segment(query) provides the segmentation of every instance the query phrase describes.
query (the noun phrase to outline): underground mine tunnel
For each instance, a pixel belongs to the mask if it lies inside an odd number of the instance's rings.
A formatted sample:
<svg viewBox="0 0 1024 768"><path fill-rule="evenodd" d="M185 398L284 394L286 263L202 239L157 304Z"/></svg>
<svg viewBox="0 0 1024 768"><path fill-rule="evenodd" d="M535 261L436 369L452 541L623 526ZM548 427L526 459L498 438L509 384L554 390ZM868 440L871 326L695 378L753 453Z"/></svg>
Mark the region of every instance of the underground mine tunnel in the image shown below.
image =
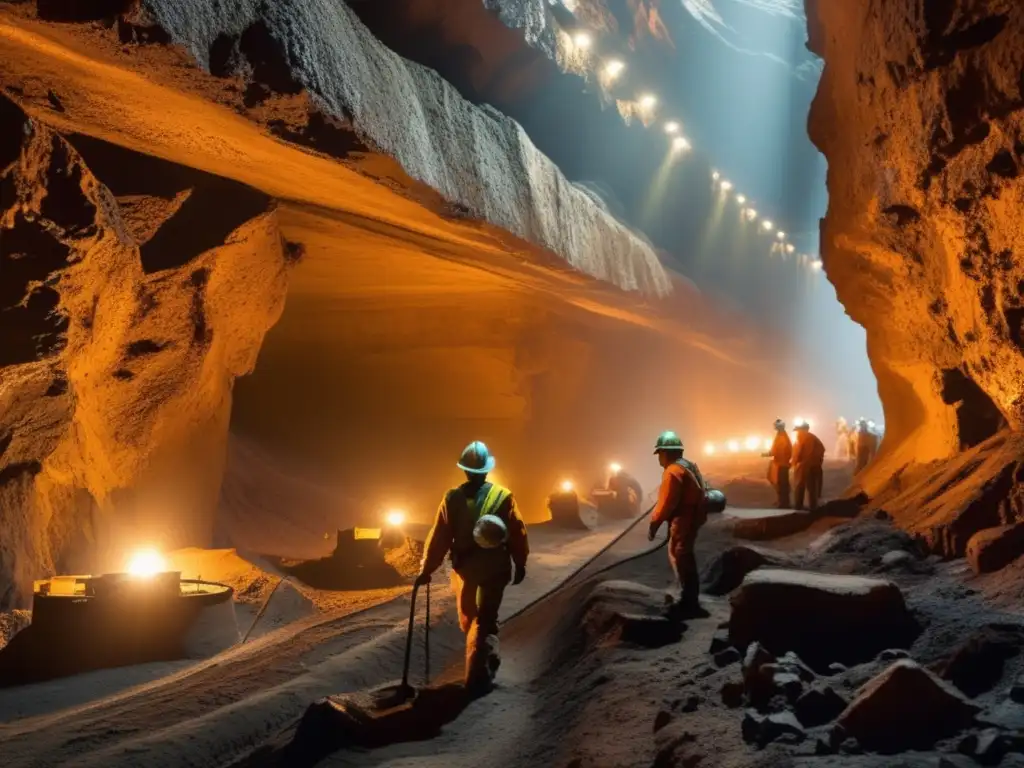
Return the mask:
<svg viewBox="0 0 1024 768"><path fill-rule="evenodd" d="M1024 765L1022 570L1020 166L1024 159L1024 9L1010 0L712 0L291 2L0 2L0 750L6 766L605 765ZM433 525L442 497L450 520L472 523L460 534ZM499 565L485 581L469 565L482 556ZM491 484L456 487L483 466ZM660 485L688 491L656 503ZM457 549L446 561L427 540Z"/></svg>

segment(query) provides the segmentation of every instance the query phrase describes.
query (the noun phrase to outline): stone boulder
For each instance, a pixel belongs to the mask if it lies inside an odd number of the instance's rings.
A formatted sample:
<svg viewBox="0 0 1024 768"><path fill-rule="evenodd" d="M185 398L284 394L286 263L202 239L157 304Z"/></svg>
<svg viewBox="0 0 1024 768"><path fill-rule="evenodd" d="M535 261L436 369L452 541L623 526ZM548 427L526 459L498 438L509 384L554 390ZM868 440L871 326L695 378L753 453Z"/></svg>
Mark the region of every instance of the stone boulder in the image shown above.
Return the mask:
<svg viewBox="0 0 1024 768"><path fill-rule="evenodd" d="M762 747L774 741L781 741L785 743L796 744L805 740L806 734L803 728L792 712L784 711L763 715L753 710L749 710L745 713L741 728L743 737L746 742Z"/></svg>
<svg viewBox="0 0 1024 768"><path fill-rule="evenodd" d="M734 525L732 531L734 538L752 541L762 541L786 537L803 531L810 527L813 522L820 517L817 513L801 511L792 511L778 514L739 519Z"/></svg>
<svg viewBox="0 0 1024 768"><path fill-rule="evenodd" d="M980 708L969 701L958 691L912 660L904 659L893 664L862 687L854 699L838 718L839 725L869 750L885 753L891 753L912 749L929 749L938 741L951 737L973 723Z"/></svg>
<svg viewBox="0 0 1024 768"><path fill-rule="evenodd" d="M975 697L990 690L998 684L1002 678L1006 660L1019 656L1024 640L1024 627L1013 625L988 625L973 633L938 670L941 677L950 682L968 696Z"/></svg>
<svg viewBox="0 0 1024 768"><path fill-rule="evenodd" d="M665 614L664 592L625 581L606 581L596 586L584 603L582 623L585 635L590 642L605 640L650 648L659 647L678 641L682 637L683 626L678 622L669 620Z"/></svg>
<svg viewBox="0 0 1024 768"><path fill-rule="evenodd" d="M783 567L789 564L790 560L782 554L769 549L747 545L739 545L726 550L709 562L705 567L701 576L702 589L706 594L718 596L727 594L739 587L748 573L763 567Z"/></svg>
<svg viewBox="0 0 1024 768"><path fill-rule="evenodd" d="M999 570L1024 554L1024 523L987 528L976 532L967 542L966 557L973 570L979 574Z"/></svg>
<svg viewBox="0 0 1024 768"><path fill-rule="evenodd" d="M731 597L732 613L729 625L729 639L734 646L744 649L756 640L775 654L794 651L814 669L825 670L831 662L854 664L871 660L881 651L888 648L909 647L921 630L909 612L896 584L884 580L851 576L840 576L779 569L759 569L747 575L742 585Z"/></svg>

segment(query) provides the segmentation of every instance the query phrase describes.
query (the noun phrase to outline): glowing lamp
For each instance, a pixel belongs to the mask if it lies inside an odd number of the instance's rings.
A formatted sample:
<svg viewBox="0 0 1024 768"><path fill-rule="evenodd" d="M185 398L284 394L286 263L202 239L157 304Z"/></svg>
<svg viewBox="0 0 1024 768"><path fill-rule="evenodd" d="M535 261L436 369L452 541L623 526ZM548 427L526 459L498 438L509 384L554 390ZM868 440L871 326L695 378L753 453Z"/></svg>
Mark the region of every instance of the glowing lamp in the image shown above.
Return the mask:
<svg viewBox="0 0 1024 768"><path fill-rule="evenodd" d="M609 77L614 78L621 74L625 68L625 64L620 60L614 59L607 62L605 66L605 72Z"/></svg>
<svg viewBox="0 0 1024 768"><path fill-rule="evenodd" d="M777 232L777 237L779 240L783 240L787 237L785 232L781 230Z"/></svg>
<svg viewBox="0 0 1024 768"><path fill-rule="evenodd" d="M672 143L673 150L678 152L683 151L688 151L691 147L690 142L685 138L680 136L675 138Z"/></svg>
<svg viewBox="0 0 1024 768"><path fill-rule="evenodd" d="M721 174L717 170L712 172L712 179L717 182L721 177Z"/></svg>
<svg viewBox="0 0 1024 768"><path fill-rule="evenodd" d="M751 436L746 439L745 444L746 449L750 451L757 450L761 444L761 438L755 436Z"/></svg>
<svg viewBox="0 0 1024 768"><path fill-rule="evenodd" d="M733 186L731 182L727 180L723 180L721 183L721 189L726 192L730 190Z"/></svg>
<svg viewBox="0 0 1024 768"><path fill-rule="evenodd" d="M705 455L711 455L715 454L716 450L715 445L709 442L704 445L704 451Z"/></svg>
<svg viewBox="0 0 1024 768"><path fill-rule="evenodd" d="M795 246L792 244L786 244L785 249L787 254L793 254L795 251Z"/></svg>
<svg viewBox="0 0 1024 768"><path fill-rule="evenodd" d="M653 108L657 102L657 98L652 94L645 94L640 97L639 102L641 106L646 109Z"/></svg>
<svg viewBox="0 0 1024 768"><path fill-rule="evenodd" d="M130 559L126 569L129 574L143 578L151 577L166 570L166 561L157 551L150 549L136 551Z"/></svg>
<svg viewBox="0 0 1024 768"><path fill-rule="evenodd" d="M395 527L400 527L406 522L406 515L403 511L397 510L390 510L385 517L385 521L388 526Z"/></svg>
<svg viewBox="0 0 1024 768"><path fill-rule="evenodd" d="M587 32L578 32L573 39L576 46L581 49L589 49L592 43L592 38Z"/></svg>
<svg viewBox="0 0 1024 768"><path fill-rule="evenodd" d="M666 133L671 134L677 133L680 128L679 122L671 121L665 124L664 129Z"/></svg>
<svg viewBox="0 0 1024 768"><path fill-rule="evenodd" d="M747 216L748 220L753 221L757 218L758 214L756 210L750 207L747 211Z"/></svg>
<svg viewBox="0 0 1024 768"><path fill-rule="evenodd" d="M573 481L568 480L564 480L561 484L560 488L563 493L569 493L573 491L574 487Z"/></svg>
<svg viewBox="0 0 1024 768"><path fill-rule="evenodd" d="M738 204L743 205L746 201L746 197L741 194L736 195L736 200Z"/></svg>
<svg viewBox="0 0 1024 768"><path fill-rule="evenodd" d="M762 227L767 231L771 231L774 227L773 223L769 220L764 220L766 221L762 222Z"/></svg>
<svg viewBox="0 0 1024 768"><path fill-rule="evenodd" d="M730 440L727 445L728 450L732 453L737 453L740 449L740 445L738 441L734 440Z"/></svg>
<svg viewBox="0 0 1024 768"><path fill-rule="evenodd" d="M773 443L773 439L767 438L763 442L763 449L768 452L771 448Z"/></svg>
<svg viewBox="0 0 1024 768"><path fill-rule="evenodd" d="M610 463L609 469L612 474L617 474L621 472L622 468L618 463Z"/></svg>
<svg viewBox="0 0 1024 768"><path fill-rule="evenodd" d="M815 260L810 263L811 269L815 271L820 271L823 266L822 262L819 260Z"/></svg>

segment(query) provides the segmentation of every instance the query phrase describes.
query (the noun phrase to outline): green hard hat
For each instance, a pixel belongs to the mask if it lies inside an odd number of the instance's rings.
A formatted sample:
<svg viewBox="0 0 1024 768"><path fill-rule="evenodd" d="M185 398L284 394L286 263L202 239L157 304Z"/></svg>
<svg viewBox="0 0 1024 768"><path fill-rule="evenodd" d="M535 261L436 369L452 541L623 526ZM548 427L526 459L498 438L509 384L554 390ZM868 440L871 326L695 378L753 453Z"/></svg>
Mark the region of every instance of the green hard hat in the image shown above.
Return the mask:
<svg viewBox="0 0 1024 768"><path fill-rule="evenodd" d="M487 474L494 468L496 461L485 444L480 441L473 441L464 449L457 464L458 468L466 472L477 474Z"/></svg>
<svg viewBox="0 0 1024 768"><path fill-rule="evenodd" d="M654 453L656 454L664 450L671 451L684 451L683 442L674 431L664 431L657 439L655 444Z"/></svg>

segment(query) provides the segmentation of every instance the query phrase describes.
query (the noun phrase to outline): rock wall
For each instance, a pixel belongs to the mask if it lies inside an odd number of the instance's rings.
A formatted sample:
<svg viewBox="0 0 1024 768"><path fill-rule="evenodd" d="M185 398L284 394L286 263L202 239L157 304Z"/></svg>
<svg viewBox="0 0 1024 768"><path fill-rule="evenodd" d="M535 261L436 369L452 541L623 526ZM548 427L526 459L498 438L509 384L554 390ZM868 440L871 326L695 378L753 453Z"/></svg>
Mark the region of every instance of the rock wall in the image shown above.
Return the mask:
<svg viewBox="0 0 1024 768"><path fill-rule="evenodd" d="M1017 442L999 434L1024 428L1024 282L1022 206L1024 195L1024 5L1014 0L807 0L810 47L824 58L825 68L810 118L810 136L828 159L830 206L821 228L825 269L848 313L867 329L868 349L885 410L886 436L879 460L860 479L867 491L884 495L891 476L902 471L899 508L891 509L948 554L960 554L973 531L1022 514L1016 503L999 513L1019 478L1003 483L1004 468L1014 465ZM922 473L934 480L950 462L975 475L971 490L958 497L957 476L929 484L919 499L913 490ZM982 462L986 450L1006 460Z"/></svg>
<svg viewBox="0 0 1024 768"><path fill-rule="evenodd" d="M108 558L146 541L163 547L210 536L224 458L233 379L251 370L264 335L283 309L289 252L280 233L274 200L241 185L151 159L81 136L62 137L0 95L0 407L0 608L24 602L33 579L47 573L124 565Z"/></svg>
<svg viewBox="0 0 1024 768"><path fill-rule="evenodd" d="M396 159L406 172L477 217L555 252L576 269L625 289L664 296L671 285L652 247L591 201L587 195L572 185L515 122L493 110L468 103L435 72L402 59L377 41L342 0L322 0L269 4L248 0L228 5L210 0L142 0L135 15L139 26L155 25L171 40L187 47L198 62L217 75L246 77L253 104L273 93L309 92L318 106L334 118L345 118L376 149Z"/></svg>

